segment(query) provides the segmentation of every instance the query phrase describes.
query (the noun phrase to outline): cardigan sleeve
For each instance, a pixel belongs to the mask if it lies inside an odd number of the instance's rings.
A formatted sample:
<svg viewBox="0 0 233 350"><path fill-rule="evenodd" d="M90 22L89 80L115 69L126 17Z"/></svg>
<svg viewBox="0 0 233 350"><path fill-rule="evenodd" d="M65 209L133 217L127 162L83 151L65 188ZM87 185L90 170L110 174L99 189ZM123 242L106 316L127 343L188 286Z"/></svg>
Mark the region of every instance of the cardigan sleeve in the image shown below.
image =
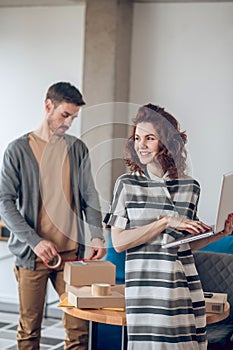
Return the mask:
<svg viewBox="0 0 233 350"><path fill-rule="evenodd" d="M83 212L91 234L91 239L98 238L104 241L103 233L102 216L98 192L97 192L92 174L91 163L88 149L84 143L79 140L75 143L77 144L76 150L78 153L79 164L78 177L76 181L78 184L79 196L80 208L81 212Z"/></svg>
<svg viewBox="0 0 233 350"><path fill-rule="evenodd" d="M12 145L5 150L2 166L1 168L0 181L0 212L1 218L9 230L14 233L14 234L20 242L29 245L33 249L41 240L41 238L35 231L27 222L20 212L18 208L19 194L21 190L21 179L22 175L20 169L20 162L15 153Z"/></svg>

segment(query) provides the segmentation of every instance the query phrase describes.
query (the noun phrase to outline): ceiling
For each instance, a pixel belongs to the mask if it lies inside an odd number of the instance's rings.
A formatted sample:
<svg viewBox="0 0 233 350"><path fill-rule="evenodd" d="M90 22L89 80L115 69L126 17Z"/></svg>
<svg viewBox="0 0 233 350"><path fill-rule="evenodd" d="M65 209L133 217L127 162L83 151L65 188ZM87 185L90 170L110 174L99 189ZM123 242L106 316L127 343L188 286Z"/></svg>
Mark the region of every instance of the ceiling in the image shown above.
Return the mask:
<svg viewBox="0 0 233 350"><path fill-rule="evenodd" d="M85 0L55 0L57 1L51 0L0 0L0 7L14 7L33 6L56 6L73 5L85 2Z"/></svg>
<svg viewBox="0 0 233 350"><path fill-rule="evenodd" d="M58 6L73 5L83 3L86 1L84 0L55 0L57 1L51 0L0 0L0 7L11 7L32 6ZM171 2L233 2L233 0L131 0L129 1L136 2L144 3L151 2L158 2L162 3Z"/></svg>

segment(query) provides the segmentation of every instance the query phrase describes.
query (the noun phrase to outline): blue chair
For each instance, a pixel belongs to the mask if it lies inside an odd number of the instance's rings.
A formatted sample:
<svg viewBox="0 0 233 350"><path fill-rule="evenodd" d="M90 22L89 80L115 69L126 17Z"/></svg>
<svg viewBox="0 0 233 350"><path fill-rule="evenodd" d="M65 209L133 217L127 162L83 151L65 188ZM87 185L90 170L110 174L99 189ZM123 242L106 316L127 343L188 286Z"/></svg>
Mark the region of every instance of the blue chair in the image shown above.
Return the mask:
<svg viewBox="0 0 233 350"><path fill-rule="evenodd" d="M233 235L229 235L229 236L224 237L215 242L210 244L199 250L200 251L206 251L220 253L233 254Z"/></svg>
<svg viewBox="0 0 233 350"><path fill-rule="evenodd" d="M119 326L109 325L98 323L98 338L97 350L105 350L109 349L114 350L121 350L121 344L122 328ZM112 242L111 235L108 242L107 253L105 257L105 260L109 261L116 265L116 284L125 284L125 252L117 253L113 247Z"/></svg>

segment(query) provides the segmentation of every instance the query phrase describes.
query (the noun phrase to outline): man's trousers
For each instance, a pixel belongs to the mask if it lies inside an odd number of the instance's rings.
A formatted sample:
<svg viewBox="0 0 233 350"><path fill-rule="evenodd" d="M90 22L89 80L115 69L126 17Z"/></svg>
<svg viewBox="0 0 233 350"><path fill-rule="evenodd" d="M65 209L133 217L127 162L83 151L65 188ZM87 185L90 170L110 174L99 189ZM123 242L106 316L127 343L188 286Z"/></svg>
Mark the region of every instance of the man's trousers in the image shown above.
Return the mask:
<svg viewBox="0 0 233 350"><path fill-rule="evenodd" d="M17 334L18 350L38 350L40 346L41 325L43 317L45 299L48 279L50 279L59 296L65 292L65 283L63 279L63 266L54 270L45 267L41 259L37 258L36 263L35 270L29 270L15 266L14 270L18 283L18 288L20 307L20 314ZM88 350L88 322L71 316L64 313L63 318L63 322L66 332L66 336L64 350ZM75 258L75 253L74 251L61 254L63 259L70 259Z"/></svg>

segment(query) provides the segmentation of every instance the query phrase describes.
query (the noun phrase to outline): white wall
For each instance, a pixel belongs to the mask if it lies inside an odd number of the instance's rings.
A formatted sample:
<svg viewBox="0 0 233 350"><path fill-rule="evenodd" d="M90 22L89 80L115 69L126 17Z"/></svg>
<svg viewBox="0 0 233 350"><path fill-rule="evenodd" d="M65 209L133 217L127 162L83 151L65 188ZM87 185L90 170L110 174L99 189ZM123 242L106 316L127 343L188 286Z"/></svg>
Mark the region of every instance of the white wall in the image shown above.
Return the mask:
<svg viewBox="0 0 233 350"><path fill-rule="evenodd" d="M233 20L233 3L200 3L134 4L133 33L131 75L130 102L141 104L149 102L161 105L175 116L180 122L182 129L187 131L189 140L188 146L193 176L200 182L202 189L199 211L200 218L211 224L215 221L216 210L222 173L233 171Z"/></svg>
<svg viewBox="0 0 233 350"><path fill-rule="evenodd" d="M1 110L0 117L1 121L0 134L0 161L2 157L2 153L9 141L28 131L33 130L40 124L43 116L44 107L43 103L47 89L53 83L59 81L68 81L82 88L84 34L85 4L80 4L75 6L59 7L36 7L0 8L0 102ZM73 128L74 132L78 132L78 121Z"/></svg>

